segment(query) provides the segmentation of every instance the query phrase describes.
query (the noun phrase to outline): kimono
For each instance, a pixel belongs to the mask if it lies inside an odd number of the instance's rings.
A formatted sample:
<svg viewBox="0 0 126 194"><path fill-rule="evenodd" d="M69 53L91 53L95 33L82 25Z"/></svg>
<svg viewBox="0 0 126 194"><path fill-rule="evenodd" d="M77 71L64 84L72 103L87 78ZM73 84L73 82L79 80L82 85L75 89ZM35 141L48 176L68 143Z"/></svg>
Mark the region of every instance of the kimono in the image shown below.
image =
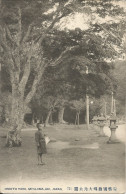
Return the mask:
<svg viewBox="0 0 126 194"><path fill-rule="evenodd" d="M37 131L35 134L35 139L37 146L37 153L40 155L48 153L47 152L45 139L43 133L42 135L42 131Z"/></svg>

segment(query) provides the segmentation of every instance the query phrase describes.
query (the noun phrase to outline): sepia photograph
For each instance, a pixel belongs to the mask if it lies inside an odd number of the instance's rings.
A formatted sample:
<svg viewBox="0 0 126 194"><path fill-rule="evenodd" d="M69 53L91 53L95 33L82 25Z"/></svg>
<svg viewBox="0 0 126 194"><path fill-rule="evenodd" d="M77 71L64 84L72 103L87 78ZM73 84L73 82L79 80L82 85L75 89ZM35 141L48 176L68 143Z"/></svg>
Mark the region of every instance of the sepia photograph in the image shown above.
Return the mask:
<svg viewBox="0 0 126 194"><path fill-rule="evenodd" d="M126 0L0 0L0 193L44 193L53 194L64 193L113 194L126 194L126 150L125 152L126 144Z"/></svg>

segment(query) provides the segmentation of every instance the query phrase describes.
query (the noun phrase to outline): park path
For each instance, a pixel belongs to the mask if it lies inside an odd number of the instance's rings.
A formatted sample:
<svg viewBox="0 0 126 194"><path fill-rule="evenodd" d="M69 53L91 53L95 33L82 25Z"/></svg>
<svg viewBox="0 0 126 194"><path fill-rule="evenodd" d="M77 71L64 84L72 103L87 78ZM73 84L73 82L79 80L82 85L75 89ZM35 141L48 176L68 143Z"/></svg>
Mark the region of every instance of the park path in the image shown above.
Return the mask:
<svg viewBox="0 0 126 194"><path fill-rule="evenodd" d="M2 162L2 166L0 164L1 180L5 180L5 184L9 183L13 183L17 180L19 184L23 184L30 179L30 184L33 182L49 183L56 182L60 181L60 183L73 181L80 180L87 182L93 180L99 184L99 180L108 180L109 182L114 179L114 183L118 184L119 181L124 179L124 143L116 144L107 145L108 137L98 137L98 129L97 131L94 129L86 130L83 125L78 128L74 126L65 125L59 126L53 125L44 129L50 138L55 138L57 142L52 142L47 145L47 149L48 153L44 156L45 166L38 166L37 162L35 142L34 136L36 128L28 128L23 130L22 135L23 142L22 147L18 148L11 149L11 152L8 153L8 149L3 147L5 139L2 138L0 144L0 162ZM119 136L122 138L121 131L125 132L125 127L121 125L118 129ZM104 128L105 133L109 135L110 131L108 127Z"/></svg>
<svg viewBox="0 0 126 194"><path fill-rule="evenodd" d="M119 124L121 125L116 125L118 126L116 130L116 135L121 142L125 143L126 141L126 124ZM111 132L109 127L107 126L105 126L104 129L105 136L106 134L109 138L111 136ZM36 131L36 128L34 127L30 128L25 128L21 131ZM60 127L57 125L53 127L57 128L56 129Z"/></svg>

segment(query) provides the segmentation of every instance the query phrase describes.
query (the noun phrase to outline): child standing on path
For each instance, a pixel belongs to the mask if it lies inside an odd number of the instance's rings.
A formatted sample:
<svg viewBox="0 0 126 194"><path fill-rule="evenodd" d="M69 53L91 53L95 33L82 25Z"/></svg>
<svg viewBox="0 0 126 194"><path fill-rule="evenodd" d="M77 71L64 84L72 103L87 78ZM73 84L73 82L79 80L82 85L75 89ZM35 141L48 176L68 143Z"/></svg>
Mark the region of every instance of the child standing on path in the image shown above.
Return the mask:
<svg viewBox="0 0 126 194"><path fill-rule="evenodd" d="M37 148L38 160L38 165L41 164L39 165L44 165L43 161L42 160L42 155L47 153L46 146L45 138L43 133L42 132L42 124L41 123L37 123L37 126L38 130L35 134L35 139Z"/></svg>

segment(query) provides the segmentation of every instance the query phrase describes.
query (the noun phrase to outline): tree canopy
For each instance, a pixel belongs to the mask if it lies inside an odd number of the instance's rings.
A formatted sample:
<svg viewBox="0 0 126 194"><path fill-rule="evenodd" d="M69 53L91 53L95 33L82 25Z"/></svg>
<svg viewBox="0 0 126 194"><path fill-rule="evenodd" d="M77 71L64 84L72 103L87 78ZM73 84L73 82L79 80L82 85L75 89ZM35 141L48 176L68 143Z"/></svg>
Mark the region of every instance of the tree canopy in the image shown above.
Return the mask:
<svg viewBox="0 0 126 194"><path fill-rule="evenodd" d="M126 14L125 7L122 6L123 1L118 1L118 2L110 0L103 1L81 0L32 0L1 0L0 3L1 8L0 19L0 62L8 75L9 89L12 95L12 113L11 113L13 122L19 124L19 120L23 120L25 110L31 100L35 94L37 87L41 80L46 85L49 80L47 76L51 75L49 68L55 68L52 71L53 77L53 87L55 86L54 81L60 78L55 74L59 72L65 75L61 81L65 80L64 89L63 93L61 87L57 87L59 90L53 90L49 87L48 93L54 91L53 96L61 93L65 95L64 91L68 92L68 87L73 93L74 98L81 98L81 95L87 92L91 95L98 97L103 94L105 90L113 90L114 86L112 80L112 75L110 74L111 64L109 62L123 56L125 49L123 45L126 28ZM83 25L72 29L72 24L77 17L83 18ZM89 73L86 75L86 69L88 66ZM68 28L66 21L69 20L69 26ZM88 86L88 92L86 90Z"/></svg>

